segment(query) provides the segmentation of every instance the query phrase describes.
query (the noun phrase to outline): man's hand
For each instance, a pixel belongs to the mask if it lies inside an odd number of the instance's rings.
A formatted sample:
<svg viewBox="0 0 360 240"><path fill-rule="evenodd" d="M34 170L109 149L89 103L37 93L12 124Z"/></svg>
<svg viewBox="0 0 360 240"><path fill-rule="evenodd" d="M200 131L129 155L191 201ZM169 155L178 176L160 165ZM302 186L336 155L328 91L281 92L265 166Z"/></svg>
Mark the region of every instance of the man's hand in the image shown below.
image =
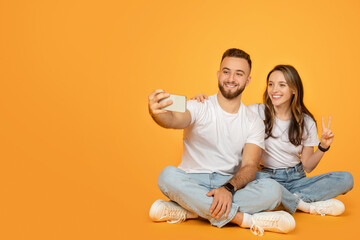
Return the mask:
<svg viewBox="0 0 360 240"><path fill-rule="evenodd" d="M212 213L212 217L219 219L223 214L225 211L225 217L227 217L231 209L232 199L232 193L228 191L225 187L221 187L212 190L206 194L208 197L213 196L213 202L210 208L210 213Z"/></svg>
<svg viewBox="0 0 360 240"><path fill-rule="evenodd" d="M148 102L149 113L155 122L162 127L167 128L179 129L183 129L189 126L191 121L191 114L187 109L185 113L169 111L161 109L172 104L173 100L164 101L160 103L159 101L165 98L170 96L170 94L161 89L157 89L149 95Z"/></svg>
<svg viewBox="0 0 360 240"><path fill-rule="evenodd" d="M150 94L148 100L149 112L152 117L154 117L159 114L169 112L161 109L172 104L174 102L171 100L164 102L159 103L160 100L170 96L170 94L161 89L158 89L156 90Z"/></svg>

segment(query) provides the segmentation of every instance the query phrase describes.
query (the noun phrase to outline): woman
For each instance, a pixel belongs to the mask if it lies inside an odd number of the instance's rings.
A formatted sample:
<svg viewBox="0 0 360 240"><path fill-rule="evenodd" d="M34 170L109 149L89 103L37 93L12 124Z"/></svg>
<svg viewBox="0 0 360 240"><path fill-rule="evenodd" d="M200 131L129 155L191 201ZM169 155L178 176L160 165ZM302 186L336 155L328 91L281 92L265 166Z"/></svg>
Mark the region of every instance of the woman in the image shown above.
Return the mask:
<svg viewBox="0 0 360 240"><path fill-rule="evenodd" d="M261 169L257 174L257 178L271 178L278 181L282 186L282 203L286 210L293 214L298 209L306 213L325 215L331 215L335 216L343 213L345 208L342 202L333 198L341 194L344 194L352 189L353 185L353 176L348 172L332 172L312 177L306 177L305 170L308 174L317 166L326 151L328 151L335 136L330 129L331 118L330 117L326 128L322 117L322 132L319 144L317 133L316 123L313 116L303 103L303 87L301 79L298 73L294 67L289 65L278 65L271 70L267 77L267 86L263 98L264 104L255 104L248 106L264 120L265 128L265 150L262 157ZM193 98L202 101L208 97L201 94ZM314 146L319 146L315 152Z"/></svg>

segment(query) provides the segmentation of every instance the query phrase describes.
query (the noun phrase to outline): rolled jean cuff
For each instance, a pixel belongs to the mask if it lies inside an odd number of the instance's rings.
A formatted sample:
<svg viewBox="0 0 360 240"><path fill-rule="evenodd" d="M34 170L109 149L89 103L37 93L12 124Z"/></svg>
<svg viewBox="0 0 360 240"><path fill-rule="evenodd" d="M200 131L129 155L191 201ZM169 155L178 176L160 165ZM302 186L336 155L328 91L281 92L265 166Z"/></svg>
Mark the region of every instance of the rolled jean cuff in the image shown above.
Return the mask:
<svg viewBox="0 0 360 240"><path fill-rule="evenodd" d="M287 209L288 210L290 214L294 214L296 211L298 207L299 203L301 199L298 195L294 194L294 195L296 198L293 205L292 203L290 207L289 205Z"/></svg>
<svg viewBox="0 0 360 240"><path fill-rule="evenodd" d="M230 211L228 217L226 217L226 218L222 216L221 219L212 218L209 220L212 225L217 227L220 228L224 226L228 223L234 218L237 213L239 209L239 206L235 205L237 204L232 203L232 206Z"/></svg>

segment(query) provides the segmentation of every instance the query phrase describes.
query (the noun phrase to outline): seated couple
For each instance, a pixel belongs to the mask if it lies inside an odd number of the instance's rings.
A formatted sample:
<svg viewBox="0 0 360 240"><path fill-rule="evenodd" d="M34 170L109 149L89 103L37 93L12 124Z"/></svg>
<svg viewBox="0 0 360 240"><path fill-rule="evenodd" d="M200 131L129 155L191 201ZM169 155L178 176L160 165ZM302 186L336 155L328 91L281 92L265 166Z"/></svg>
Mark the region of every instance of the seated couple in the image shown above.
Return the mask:
<svg viewBox="0 0 360 240"><path fill-rule="evenodd" d="M183 153L180 165L176 167L166 167L159 176L158 185L163 194L171 201L158 200L154 202L150 210L150 218L155 221L164 221L176 223L189 219L201 217L209 220L211 224L220 228L230 222L234 223L243 228L250 228L255 235L263 235L264 231L287 233L295 228L295 221L292 215L297 209L311 214L330 215L336 216L343 213L345 209L344 204L333 198L351 190L353 186L353 176L348 172L332 172L312 177L306 177L305 171L309 173L316 167L334 139L334 135L330 129L330 117L326 126L322 117L322 133L319 142L315 120L313 116L303 103L303 86L299 75L295 68L289 65L278 65L267 75L267 86L264 95L264 104L244 105L241 101L242 92L250 82L251 59L247 53L239 49L228 49L222 56L220 68L217 73L219 92L211 96L199 95L195 97L198 101L191 100L187 102L187 109L184 113L163 110L163 108L172 104L172 100L159 102L170 95L160 88L149 95L149 111L155 122L165 128L184 129L183 146ZM276 208L281 203L287 211L267 211Z"/></svg>

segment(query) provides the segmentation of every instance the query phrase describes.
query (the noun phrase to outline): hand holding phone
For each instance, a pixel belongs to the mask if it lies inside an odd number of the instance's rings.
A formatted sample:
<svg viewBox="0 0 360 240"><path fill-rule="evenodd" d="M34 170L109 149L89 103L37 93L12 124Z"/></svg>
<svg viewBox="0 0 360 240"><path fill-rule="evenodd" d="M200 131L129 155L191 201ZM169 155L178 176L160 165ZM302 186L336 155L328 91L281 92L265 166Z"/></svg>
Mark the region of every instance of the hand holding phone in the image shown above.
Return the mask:
<svg viewBox="0 0 360 240"><path fill-rule="evenodd" d="M160 102L169 101L167 100L172 100L173 102L172 104L166 107L162 108L164 110L179 112L185 112L186 110L186 96L178 95L171 94L170 96L159 101Z"/></svg>

